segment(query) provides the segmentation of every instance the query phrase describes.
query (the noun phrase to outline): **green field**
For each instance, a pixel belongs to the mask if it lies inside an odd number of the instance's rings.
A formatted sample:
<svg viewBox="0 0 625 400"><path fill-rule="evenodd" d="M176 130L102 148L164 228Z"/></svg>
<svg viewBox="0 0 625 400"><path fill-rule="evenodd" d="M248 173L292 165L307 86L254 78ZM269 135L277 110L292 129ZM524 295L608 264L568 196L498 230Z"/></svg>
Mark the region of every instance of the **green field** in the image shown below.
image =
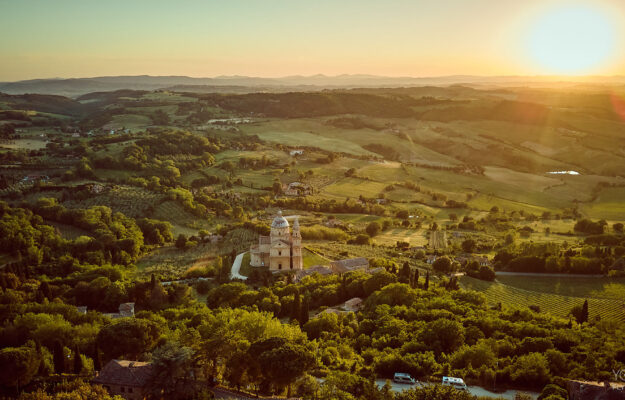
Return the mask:
<svg viewBox="0 0 625 400"><path fill-rule="evenodd" d="M303 265L304 269L306 269L316 265L327 265L332 261L305 248L302 249Z"/></svg>
<svg viewBox="0 0 625 400"><path fill-rule="evenodd" d="M609 220L621 220L625 219L625 187L618 187L616 188L608 188L601 191L596 200L589 204L584 204L581 209L586 213L596 218L603 218Z"/></svg>
<svg viewBox="0 0 625 400"><path fill-rule="evenodd" d="M420 229L420 230L400 228L390 228L374 237L374 241L376 244L390 246L395 246L398 241L407 242L412 246L423 246L429 243L425 235L425 231Z"/></svg>
<svg viewBox="0 0 625 400"><path fill-rule="evenodd" d="M550 277L528 276L498 276L497 280L503 284L522 289L567 296L611 299L625 301L625 278L604 278L590 277L586 278L576 277Z"/></svg>
<svg viewBox="0 0 625 400"><path fill-rule="evenodd" d="M494 304L500 303L506 307L522 308L532 306L539 306L541 311L563 318L568 318L573 307L580 305L587 299L589 303L589 313L591 320L598 315L601 319L625 322L625 301L605 298L576 297L523 289L498 282L488 282L464 276L460 280L461 286L466 289L479 291L485 294L489 303Z"/></svg>
<svg viewBox="0 0 625 400"><path fill-rule="evenodd" d="M159 194L140 188L129 186L122 186L120 185L93 197L88 198L84 200L70 200L63 203L66 207L73 208L87 208L93 206L108 206L115 212L121 212L128 216L137 218L148 216L148 211L162 200L163 196Z"/></svg>

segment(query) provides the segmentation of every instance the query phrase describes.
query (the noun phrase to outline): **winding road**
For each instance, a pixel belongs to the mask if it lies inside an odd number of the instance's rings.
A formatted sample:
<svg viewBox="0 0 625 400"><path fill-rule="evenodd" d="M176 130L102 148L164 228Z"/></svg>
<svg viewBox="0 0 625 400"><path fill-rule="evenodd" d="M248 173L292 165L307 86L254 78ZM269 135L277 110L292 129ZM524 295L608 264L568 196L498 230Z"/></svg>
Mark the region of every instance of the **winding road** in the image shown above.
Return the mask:
<svg viewBox="0 0 625 400"><path fill-rule="evenodd" d="M247 280L247 277L244 276L239 273L241 265L243 258L246 253L247 252L243 252L243 253L238 254L234 260L231 270L230 279L234 279Z"/></svg>

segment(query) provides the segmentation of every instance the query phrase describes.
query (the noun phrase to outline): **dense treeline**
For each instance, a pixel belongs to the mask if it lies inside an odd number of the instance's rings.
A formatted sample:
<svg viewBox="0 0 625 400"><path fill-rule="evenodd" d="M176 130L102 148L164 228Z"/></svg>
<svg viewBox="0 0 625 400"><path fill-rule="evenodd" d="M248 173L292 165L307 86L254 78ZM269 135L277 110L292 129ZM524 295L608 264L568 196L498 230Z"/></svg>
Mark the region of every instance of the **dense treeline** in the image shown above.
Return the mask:
<svg viewBox="0 0 625 400"><path fill-rule="evenodd" d="M625 247L621 240L615 241L621 245L611 246L599 246L605 237L589 237L589 242L595 245L585 245L576 248L570 247L561 247L555 243L540 244L524 243L519 246L513 246L499 251L494 258L496 269L507 271L535 273L560 273L583 274L601 274L613 276L623 275L625 271Z"/></svg>
<svg viewBox="0 0 625 400"><path fill-rule="evenodd" d="M414 112L411 107L419 104L419 100L407 95L379 95L339 91L326 91L328 92L286 93L253 93L241 95L200 95L200 98L224 109L240 112L259 114L271 117L294 118L300 117L325 116L344 114L359 114L377 117L406 117L413 116Z"/></svg>

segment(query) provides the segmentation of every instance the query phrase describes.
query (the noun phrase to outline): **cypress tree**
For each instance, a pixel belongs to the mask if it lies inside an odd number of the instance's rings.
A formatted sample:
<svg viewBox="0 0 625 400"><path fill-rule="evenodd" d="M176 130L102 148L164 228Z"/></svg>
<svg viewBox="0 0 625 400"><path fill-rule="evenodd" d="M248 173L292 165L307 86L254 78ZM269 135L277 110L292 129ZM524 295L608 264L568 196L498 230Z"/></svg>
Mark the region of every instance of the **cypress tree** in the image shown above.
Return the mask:
<svg viewBox="0 0 625 400"><path fill-rule="evenodd" d="M294 300L292 305L291 314L291 319L294 320L299 320L300 316L300 312L301 302L300 295L298 292L294 294Z"/></svg>
<svg viewBox="0 0 625 400"><path fill-rule="evenodd" d="M580 323L588 322L589 315L589 311L588 306L589 308L588 301L589 300L585 300L584 304L583 302L582 310L581 319Z"/></svg>
<svg viewBox="0 0 625 400"><path fill-rule="evenodd" d="M302 304L299 321L301 326L305 325L308 322L309 318L309 302L310 304L309 296L305 294Z"/></svg>
<svg viewBox="0 0 625 400"><path fill-rule="evenodd" d="M64 355L63 346L61 342L57 340L54 342L53 349L53 360L55 372L58 374L61 374L65 372L65 359Z"/></svg>
<svg viewBox="0 0 625 400"><path fill-rule="evenodd" d="M426 274L425 282L424 287L425 290L428 290L429 288L429 270Z"/></svg>
<svg viewBox="0 0 625 400"><path fill-rule="evenodd" d="M102 364L99 348L96 342L94 345L93 352L94 370L96 371L100 371L102 367Z"/></svg>
<svg viewBox="0 0 625 400"><path fill-rule="evenodd" d="M404 262L402 267L400 271L400 280L406 283L410 281L411 274L411 270L410 266L408 262Z"/></svg>
<svg viewBox="0 0 625 400"><path fill-rule="evenodd" d="M43 294L48 300L52 300L52 293L49 285L48 282L44 281L40 284L40 285L39 289L41 290Z"/></svg>
<svg viewBox="0 0 625 400"><path fill-rule="evenodd" d="M74 351L74 373L78 375L82 372L83 368L83 362L77 345Z"/></svg>

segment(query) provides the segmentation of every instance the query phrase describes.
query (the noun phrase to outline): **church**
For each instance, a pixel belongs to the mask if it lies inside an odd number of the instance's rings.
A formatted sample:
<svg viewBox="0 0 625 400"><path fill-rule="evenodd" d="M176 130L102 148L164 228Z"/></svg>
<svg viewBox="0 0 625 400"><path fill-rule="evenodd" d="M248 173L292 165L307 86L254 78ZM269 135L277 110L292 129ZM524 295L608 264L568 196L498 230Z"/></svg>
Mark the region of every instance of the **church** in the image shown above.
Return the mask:
<svg viewBox="0 0 625 400"><path fill-rule="evenodd" d="M302 270L303 268L301 236L299 222L296 216L294 220L292 233L290 229L289 223L280 210L278 211L277 216L273 219L269 236L260 236L258 245L252 245L250 249L250 265L254 267L268 266L271 271L290 270Z"/></svg>

